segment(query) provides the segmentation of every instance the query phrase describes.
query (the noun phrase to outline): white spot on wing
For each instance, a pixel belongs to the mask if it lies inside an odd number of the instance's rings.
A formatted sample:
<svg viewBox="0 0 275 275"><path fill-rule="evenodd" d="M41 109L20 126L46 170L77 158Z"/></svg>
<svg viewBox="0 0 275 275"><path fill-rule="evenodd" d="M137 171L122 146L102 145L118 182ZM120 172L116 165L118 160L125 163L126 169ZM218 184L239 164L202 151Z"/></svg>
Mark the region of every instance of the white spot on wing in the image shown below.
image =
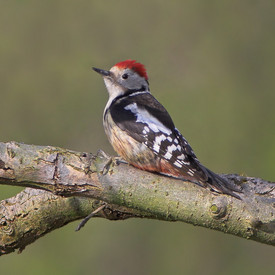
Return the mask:
<svg viewBox="0 0 275 275"><path fill-rule="evenodd" d="M185 159L185 155L183 154L179 155L177 158L180 160L184 160Z"/></svg>
<svg viewBox="0 0 275 275"><path fill-rule="evenodd" d="M144 130L149 133L150 129L146 126L145 125Z"/></svg>
<svg viewBox="0 0 275 275"><path fill-rule="evenodd" d="M161 135L156 137L154 141L153 148L156 152L159 152L161 142L165 140L166 140L166 136L163 134Z"/></svg>
<svg viewBox="0 0 275 275"><path fill-rule="evenodd" d="M154 143L153 148L154 151L159 152L160 146L159 144Z"/></svg>
<svg viewBox="0 0 275 275"><path fill-rule="evenodd" d="M193 170L189 170L187 173L191 176L194 176L194 171Z"/></svg>
<svg viewBox="0 0 275 275"><path fill-rule="evenodd" d="M170 158L171 160L172 155L168 150L164 156L164 158L169 160Z"/></svg>
<svg viewBox="0 0 275 275"><path fill-rule="evenodd" d="M183 166L178 162L176 161L175 160L174 165L180 168Z"/></svg>
<svg viewBox="0 0 275 275"><path fill-rule="evenodd" d="M166 139L166 137L163 133L162 135L158 136L155 138L155 142L159 144Z"/></svg>
<svg viewBox="0 0 275 275"><path fill-rule="evenodd" d="M135 115L137 119L136 122L140 122L145 124L148 125L149 128L156 133L158 132L162 132L168 135L170 135L172 132L169 128L165 127L157 118L151 115L150 114L147 110L138 108L137 104L135 102L124 107L125 110L129 110Z"/></svg>
<svg viewBox="0 0 275 275"><path fill-rule="evenodd" d="M172 153L172 152L177 150L177 146L173 144L167 147L167 149L168 151Z"/></svg>

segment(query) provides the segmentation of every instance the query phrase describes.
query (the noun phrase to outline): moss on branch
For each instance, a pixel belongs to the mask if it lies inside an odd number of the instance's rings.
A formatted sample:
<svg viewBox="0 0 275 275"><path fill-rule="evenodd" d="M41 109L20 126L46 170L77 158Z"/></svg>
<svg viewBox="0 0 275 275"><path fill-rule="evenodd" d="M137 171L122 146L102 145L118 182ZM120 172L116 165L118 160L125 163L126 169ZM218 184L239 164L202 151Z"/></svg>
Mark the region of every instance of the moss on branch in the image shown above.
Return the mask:
<svg viewBox="0 0 275 275"><path fill-rule="evenodd" d="M106 208L96 215L110 219L124 219L130 217L141 217L152 218L170 221L181 221L210 228L275 246L275 184L260 179L235 175L226 175L228 180L233 181L243 189L242 200L226 195L217 195L192 183L174 179L143 171L122 163L112 162L103 154L94 155L89 153L74 152L69 150L47 146L37 146L11 142L7 143L0 143L0 184L14 185L34 188L39 190L27 189L16 196L1 202L0 233L0 246L2 254L10 252L17 248L21 249L41 236L72 221L82 218L94 211L100 202L108 203ZM106 163L110 164L106 170Z"/></svg>

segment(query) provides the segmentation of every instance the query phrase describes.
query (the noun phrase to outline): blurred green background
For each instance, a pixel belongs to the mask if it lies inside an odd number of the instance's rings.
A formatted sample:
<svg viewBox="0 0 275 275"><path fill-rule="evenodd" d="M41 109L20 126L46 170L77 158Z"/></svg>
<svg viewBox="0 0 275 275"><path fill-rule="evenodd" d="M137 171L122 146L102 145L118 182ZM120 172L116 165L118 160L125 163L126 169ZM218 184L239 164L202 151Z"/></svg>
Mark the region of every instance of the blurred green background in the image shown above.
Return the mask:
<svg viewBox="0 0 275 275"><path fill-rule="evenodd" d="M274 181L275 135L274 87L275 41L274 1L128 1L68 1L8 1L0 0L0 141L14 141L30 144L58 146L80 151L96 152L100 148L113 154L102 127L102 113L108 97L102 79L91 70L92 66L108 69L116 63L125 59L136 59L146 65L149 76L151 91L170 112L176 125L189 141L201 161L213 171L227 173L241 173ZM138 219L119 222L112 222L101 219L93 219L79 233L74 232L77 222L51 233L37 241L21 254L11 254L0 258L0 274L206 274L274 274L274 248L221 233L182 223L173 223ZM0 200L18 193L19 188L0 186Z"/></svg>

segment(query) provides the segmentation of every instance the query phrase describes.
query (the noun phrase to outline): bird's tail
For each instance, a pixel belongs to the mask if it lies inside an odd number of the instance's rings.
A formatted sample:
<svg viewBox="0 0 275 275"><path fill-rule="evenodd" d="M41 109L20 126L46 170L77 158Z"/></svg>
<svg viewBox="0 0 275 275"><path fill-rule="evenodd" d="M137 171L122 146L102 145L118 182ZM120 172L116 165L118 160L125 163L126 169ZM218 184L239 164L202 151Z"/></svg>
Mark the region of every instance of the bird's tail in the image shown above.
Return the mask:
<svg viewBox="0 0 275 275"><path fill-rule="evenodd" d="M218 175L210 170L206 168L209 177L207 182L210 188L219 193L227 194L232 196L241 200L241 197L235 193L242 193L241 189L236 185L228 180Z"/></svg>

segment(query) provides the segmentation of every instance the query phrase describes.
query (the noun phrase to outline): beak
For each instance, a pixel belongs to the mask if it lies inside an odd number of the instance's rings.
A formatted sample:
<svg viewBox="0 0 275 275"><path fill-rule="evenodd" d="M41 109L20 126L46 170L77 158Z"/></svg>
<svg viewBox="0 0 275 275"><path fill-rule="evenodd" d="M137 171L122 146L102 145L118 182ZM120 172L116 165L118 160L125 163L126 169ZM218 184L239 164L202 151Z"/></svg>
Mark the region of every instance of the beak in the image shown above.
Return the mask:
<svg viewBox="0 0 275 275"><path fill-rule="evenodd" d="M110 76L111 74L111 72L106 70L100 69L93 67L92 68L92 69L103 76Z"/></svg>

